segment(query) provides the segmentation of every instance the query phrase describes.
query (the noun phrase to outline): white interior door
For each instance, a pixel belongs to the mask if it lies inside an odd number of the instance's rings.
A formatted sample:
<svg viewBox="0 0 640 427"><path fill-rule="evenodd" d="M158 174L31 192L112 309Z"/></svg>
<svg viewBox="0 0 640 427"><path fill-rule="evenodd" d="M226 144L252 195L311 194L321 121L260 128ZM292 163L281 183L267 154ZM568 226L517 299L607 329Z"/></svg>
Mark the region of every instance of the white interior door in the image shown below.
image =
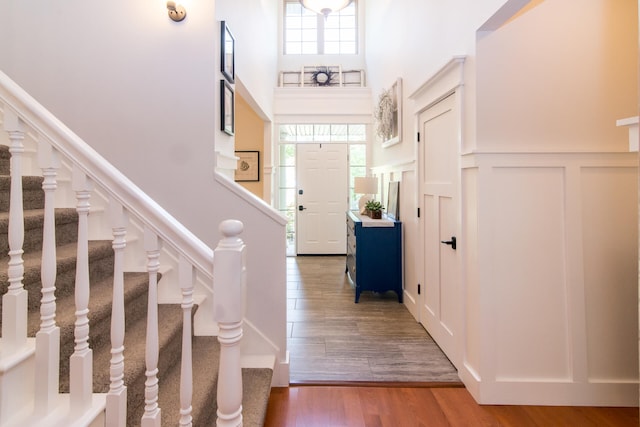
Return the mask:
<svg viewBox="0 0 640 427"><path fill-rule="evenodd" d="M296 163L297 183L297 216L296 220L297 254L346 254L346 225L345 214L348 209L348 144L321 143L310 144L304 143L297 145L297 159Z"/></svg>
<svg viewBox="0 0 640 427"><path fill-rule="evenodd" d="M428 109L419 116L421 132L420 153L420 197L422 236L424 259L422 275L424 290L421 294L420 307L420 321L455 365L459 355L457 340L461 324L463 304L460 299L459 280L459 253L451 243L458 234L459 178L459 114L456 104L456 95L452 94Z"/></svg>

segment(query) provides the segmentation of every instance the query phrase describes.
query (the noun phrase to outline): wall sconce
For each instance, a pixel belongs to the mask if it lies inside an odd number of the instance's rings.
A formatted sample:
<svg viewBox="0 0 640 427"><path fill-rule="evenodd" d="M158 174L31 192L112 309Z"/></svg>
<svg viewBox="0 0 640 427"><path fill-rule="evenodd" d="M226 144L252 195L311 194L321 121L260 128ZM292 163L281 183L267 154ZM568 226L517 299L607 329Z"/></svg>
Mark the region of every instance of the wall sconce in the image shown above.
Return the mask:
<svg viewBox="0 0 640 427"><path fill-rule="evenodd" d="M177 4L173 1L169 0L167 3L168 15L173 21L178 22L182 21L186 16L186 12L185 8L181 5Z"/></svg>

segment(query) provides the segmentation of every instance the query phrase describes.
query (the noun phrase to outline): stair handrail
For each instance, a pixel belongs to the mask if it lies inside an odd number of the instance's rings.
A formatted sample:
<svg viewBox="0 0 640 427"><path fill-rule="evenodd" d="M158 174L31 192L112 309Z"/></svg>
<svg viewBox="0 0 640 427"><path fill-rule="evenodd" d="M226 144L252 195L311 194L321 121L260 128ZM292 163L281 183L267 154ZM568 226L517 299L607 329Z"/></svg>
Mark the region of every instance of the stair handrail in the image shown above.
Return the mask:
<svg viewBox="0 0 640 427"><path fill-rule="evenodd" d="M16 112L25 123L47 139L61 154L72 162L114 199L124 206L131 213L139 219L144 221L159 237L188 259L206 279L212 279L213 259L213 250L176 219L76 134L72 131L3 72L0 70L0 100L7 106Z"/></svg>

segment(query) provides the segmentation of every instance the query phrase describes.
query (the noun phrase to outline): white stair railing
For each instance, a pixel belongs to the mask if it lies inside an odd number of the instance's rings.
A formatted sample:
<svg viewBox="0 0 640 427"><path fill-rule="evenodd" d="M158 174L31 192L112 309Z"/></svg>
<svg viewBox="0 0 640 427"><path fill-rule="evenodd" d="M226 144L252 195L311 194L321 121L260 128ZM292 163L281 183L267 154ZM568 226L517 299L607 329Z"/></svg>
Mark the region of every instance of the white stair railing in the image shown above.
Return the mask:
<svg viewBox="0 0 640 427"><path fill-rule="evenodd" d="M215 319L218 323L220 330L218 337L220 344L220 367L218 381L217 404L218 427L236 427L242 425L242 374L240 360L240 343L243 332L242 328L243 320L243 292L245 276L244 272L245 246L239 236L243 229L242 222L229 220L221 223L220 230L223 236L214 252L214 292L216 296L214 307Z"/></svg>
<svg viewBox="0 0 640 427"><path fill-rule="evenodd" d="M111 338L110 387L106 399L106 420L108 426L117 426L122 427L126 426L126 419L127 389L124 382L124 348L125 326L124 281L124 251L126 247L126 227L128 223L128 216L122 205L115 200L111 200L110 211L113 234L114 264L114 275L112 309Z"/></svg>
<svg viewBox="0 0 640 427"><path fill-rule="evenodd" d="M90 199L93 185L89 178L75 165L73 172L73 187L76 193L77 202L78 228L75 285L75 293L76 317L74 334L75 338L75 348L70 360L70 398L71 412L79 415L90 409L92 404L93 384L93 354L89 344L90 325L88 315L89 311L90 285L89 281L88 222L88 217L90 209Z"/></svg>
<svg viewBox="0 0 640 427"><path fill-rule="evenodd" d="M159 261L160 251L160 243L157 236L149 228L145 228L144 236L145 246L147 253L147 268L149 275L149 283L147 317L146 352L146 362L145 403L145 407L144 414L142 418L142 427L160 427L161 415L161 411L157 403L159 387L158 382L158 376L159 344L157 295L158 273L160 265Z"/></svg>
<svg viewBox="0 0 640 427"><path fill-rule="evenodd" d="M27 335L27 292L23 287L24 263L22 256L24 239L24 220L22 190L22 156L24 152L24 126L18 115L10 111L5 111L4 122L4 127L9 136L10 144L9 151L11 155L10 163L11 173L9 220L8 238L9 242L8 291L3 297L2 326L2 332L4 351L12 354L25 346Z"/></svg>
<svg viewBox="0 0 640 427"><path fill-rule="evenodd" d="M72 168L72 184L75 192L78 217L77 263L75 283L75 346L70 361L70 392L67 406L69 417L81 418L102 404L106 426L125 427L127 418L127 388L124 382L124 339L125 335L124 292L124 254L129 216L133 216L143 227L149 279L147 321L145 402L141 425L160 427L162 410L158 405L158 365L159 353L157 291L160 253L166 245L178 258L179 284L183 314L182 350L180 392L180 426L192 426L192 316L196 275L222 295L216 306L225 305L224 316L219 320L221 349L218 386L218 425L242 425L242 383L240 363L240 340L242 336L242 286L244 274L244 245L239 237L243 225L237 221L226 221L221 226L223 237L215 256L222 258L214 265L213 251L185 228L28 95L4 74L0 72L0 105L5 130L9 136L11 159L11 188L9 238L9 290L3 297L2 340L0 350L0 368L19 363L16 354L29 351L27 332L28 294L23 285L24 265L23 258L24 230L22 194L22 168L23 140L28 133L37 142L45 195L42 268L41 326L35 341L36 385L30 402L11 401L13 412L20 413L25 408L34 407L21 425L40 425L47 414L60 413L58 388L60 340L60 330L56 323L56 304L55 295L56 267L54 195L58 186L56 177L62 160ZM105 396L93 393L93 357L89 342L89 216L94 185L108 199L114 255L114 274L112 306L110 380L109 391ZM0 408L7 408L5 400L10 385L1 371L0 376ZM16 422L5 409L0 417L0 425Z"/></svg>
<svg viewBox="0 0 640 427"><path fill-rule="evenodd" d="M38 380L35 384L36 399L35 404L35 409L38 414L43 415L52 411L57 403L57 396L59 388L59 378L58 371L60 352L60 330L55 321L56 311L55 284L57 272L55 226L54 198L57 187L57 172L60 166L58 153L49 144L38 141L38 161L44 177L42 186L44 193L44 213L43 236L41 271L42 295L40 312L41 316L41 325L36 337L36 360L35 375Z"/></svg>
<svg viewBox="0 0 640 427"><path fill-rule="evenodd" d="M192 400L193 388L192 347L192 310L194 302L193 297L195 275L193 267L184 257L180 257L179 264L179 280L182 293L183 327L182 342L181 376L180 391L180 415L179 425L182 427L190 427L192 424L192 408L191 404Z"/></svg>

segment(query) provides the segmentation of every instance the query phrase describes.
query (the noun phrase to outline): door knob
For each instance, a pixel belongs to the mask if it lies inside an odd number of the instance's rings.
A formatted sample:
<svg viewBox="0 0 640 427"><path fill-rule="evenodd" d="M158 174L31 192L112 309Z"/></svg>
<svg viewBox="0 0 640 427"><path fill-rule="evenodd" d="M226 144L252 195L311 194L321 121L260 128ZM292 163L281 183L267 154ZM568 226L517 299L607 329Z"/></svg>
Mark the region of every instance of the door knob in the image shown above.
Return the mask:
<svg viewBox="0 0 640 427"><path fill-rule="evenodd" d="M441 241L441 243L451 246L453 250L456 250L457 246L456 237L452 235L451 240L447 241Z"/></svg>
<svg viewBox="0 0 640 427"><path fill-rule="evenodd" d="M299 211L302 211L308 209L302 206L304 205L299 205L298 208Z"/></svg>

